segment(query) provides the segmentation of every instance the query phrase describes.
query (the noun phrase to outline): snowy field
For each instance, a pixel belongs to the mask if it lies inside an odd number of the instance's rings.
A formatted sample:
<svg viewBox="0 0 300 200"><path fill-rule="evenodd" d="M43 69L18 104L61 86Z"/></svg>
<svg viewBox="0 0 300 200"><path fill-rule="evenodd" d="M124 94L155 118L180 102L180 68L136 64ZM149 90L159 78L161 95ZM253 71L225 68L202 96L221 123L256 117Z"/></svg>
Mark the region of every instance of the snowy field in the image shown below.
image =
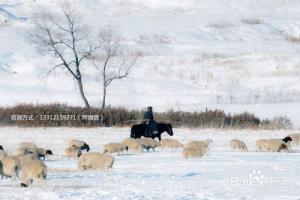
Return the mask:
<svg viewBox="0 0 300 200"><path fill-rule="evenodd" d="M55 154L46 160L48 168L48 177L45 182L37 183L26 189L20 187L20 181L5 178L0 181L0 199L91 199L207 199L241 199L245 200L262 199L278 200L294 199L300 199L300 177L299 173L300 153L299 148L294 147L292 153L261 153L255 152L255 140L259 138L280 138L295 131L266 131L244 130L184 129L186 128L175 129L173 137L185 143L191 140L197 140L210 138L214 141L210 147L209 153L202 159L182 159L181 150L171 150L159 149L155 152L141 153L125 153L121 155L114 155L115 162L112 170L108 172L98 171L91 171L79 172L76 166L77 160L64 158L63 150L66 146L66 141L71 138L77 138L85 140L91 147L91 151L102 151L103 144L110 142L117 142L129 136L129 128L94 128L90 129L70 128L0 128L1 145L11 153L15 152L18 144L23 141L32 141L43 147L51 148ZM233 137L245 141L249 149L248 153L232 152L227 144ZM164 138L170 137L166 134L162 134Z"/></svg>
<svg viewBox="0 0 300 200"><path fill-rule="evenodd" d="M299 17L300 1L292 0L186 0L73 0L79 11L83 15L85 22L97 30L108 25L119 33L124 40L125 46L134 51L138 51L141 55L136 66L126 79L114 82L109 89L107 98L108 104L133 108L143 108L149 104L159 108L178 107L183 110L191 105L224 104L261 104L261 108L267 103L296 103L300 101L299 70L300 15ZM0 5L0 105L13 105L19 103L37 103L62 102L74 105L82 105L76 86L71 78L61 71L56 72L46 81L45 75L48 68L56 64L52 57L41 55L35 50L27 35L32 21L33 14L42 8L57 9L59 0L1 0ZM91 73L91 68L86 63L83 68L84 86L88 99L92 105L101 105L101 83L95 80L95 72Z"/></svg>
<svg viewBox="0 0 300 200"><path fill-rule="evenodd" d="M85 22L97 31L108 26L120 34L125 47L140 55L136 65L125 79L113 82L108 89L107 103L113 106L121 106L131 109L141 109L152 104L155 112L170 110L200 111L206 108L221 109L228 113L251 112L261 118L272 118L276 116L286 116L291 119L295 129L300 129L300 70L299 66L300 60L300 0L294 0L139 0L72 0ZM294 147L291 153L255 153L255 140L261 138L280 138L296 131L216 130L189 129L184 128L176 129L174 137L184 143L190 141L210 138L214 141L211 145L209 153L202 159L182 159L181 150L164 150L158 148L156 152L116 154L114 168L110 172L96 171L81 172L77 170L77 160L64 158L63 153L67 140L71 138L83 139L90 144L92 151L101 151L104 144L110 142L118 142L129 136L129 128L93 128L89 129L73 128L0 128L0 143L9 153L14 153L19 143L25 141L32 141L43 147L51 148L55 155L45 160L49 170L47 181L42 183L36 183L30 188L20 188L20 180L0 179L0 199L151 199L155 200L182 199L231 199L251 200L256 199L288 199L295 200L300 199L300 147ZM56 71L50 77L46 77L47 70L58 63L50 55L42 55L36 50L28 37L34 14L41 9L57 10L60 0L0 0L0 106L13 105L20 103L66 103L72 105L83 105L74 81L63 71ZM89 63L85 63L82 72L85 92L91 105L99 106L101 102L101 83ZM232 152L229 148L228 142L235 137L245 141L250 151L246 153Z"/></svg>

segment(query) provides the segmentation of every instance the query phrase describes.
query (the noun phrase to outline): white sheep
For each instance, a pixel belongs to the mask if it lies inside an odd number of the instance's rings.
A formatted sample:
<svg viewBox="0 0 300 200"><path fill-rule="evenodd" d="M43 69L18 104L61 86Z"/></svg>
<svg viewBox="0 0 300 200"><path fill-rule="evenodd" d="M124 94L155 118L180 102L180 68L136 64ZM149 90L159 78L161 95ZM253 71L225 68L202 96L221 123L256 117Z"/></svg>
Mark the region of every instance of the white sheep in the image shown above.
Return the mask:
<svg viewBox="0 0 300 200"><path fill-rule="evenodd" d="M33 154L37 157L35 158L38 158L38 151L37 153L38 148L37 145L31 142L23 142L19 144L19 147L17 151L17 155L20 156L26 154Z"/></svg>
<svg viewBox="0 0 300 200"><path fill-rule="evenodd" d="M191 141L184 146L187 148L201 148L205 147L208 148L210 143L214 142L210 139L208 139L204 141L198 140L200 141Z"/></svg>
<svg viewBox="0 0 300 200"><path fill-rule="evenodd" d="M127 152L128 150L128 146L124 144L120 143L107 143L109 144L105 144L104 147L103 153L108 153L113 154L111 153L116 153L120 154L119 153L126 150Z"/></svg>
<svg viewBox="0 0 300 200"><path fill-rule="evenodd" d="M3 166L2 175L3 176L15 178L18 177L19 172L21 168L20 162L17 156L7 156L1 161Z"/></svg>
<svg viewBox="0 0 300 200"><path fill-rule="evenodd" d="M295 133L297 134L293 134L287 135L292 138L292 140L291 144L294 144L299 145L300 143L300 133Z"/></svg>
<svg viewBox="0 0 300 200"><path fill-rule="evenodd" d="M71 158L77 158L81 156L82 152L80 148L75 146L71 146L67 148L64 150L64 152L66 157Z"/></svg>
<svg viewBox="0 0 300 200"><path fill-rule="evenodd" d="M114 158L111 155L93 152L87 152L89 153L84 153L84 154L80 156L78 163L78 167L80 170L97 169L107 170L110 168L112 168L114 162Z"/></svg>
<svg viewBox="0 0 300 200"><path fill-rule="evenodd" d="M37 149L29 147L19 147L17 150L17 155L20 156L28 154L33 154L37 159L39 158L38 154Z"/></svg>
<svg viewBox="0 0 300 200"><path fill-rule="evenodd" d="M39 160L32 160L32 161L27 163L22 167L21 180L21 187L28 187L31 183L32 185L33 180L45 180L47 176L47 167L43 161Z"/></svg>
<svg viewBox="0 0 300 200"><path fill-rule="evenodd" d="M6 156L7 156L7 154L2 145L0 145L0 162L2 159L3 158Z"/></svg>
<svg viewBox="0 0 300 200"><path fill-rule="evenodd" d="M268 139L265 143L265 145L267 149L267 151L277 152L284 151L288 151L290 147L290 142L293 140L289 137L285 137L287 138L279 139Z"/></svg>
<svg viewBox="0 0 300 200"><path fill-rule="evenodd" d="M1 160L0 161L0 173L2 180L4 175L3 170L3 164Z"/></svg>
<svg viewBox="0 0 300 200"><path fill-rule="evenodd" d="M160 142L160 147L163 148L180 148L184 146L184 145L177 140L173 139L162 139Z"/></svg>
<svg viewBox="0 0 300 200"><path fill-rule="evenodd" d="M136 152L142 152L143 150L143 145L140 144L136 139L130 138L125 138L121 143L127 146L129 150Z"/></svg>
<svg viewBox="0 0 300 200"><path fill-rule="evenodd" d="M8 155L6 151L5 150L1 150L3 151L0 151L0 161L1 161Z"/></svg>
<svg viewBox="0 0 300 200"><path fill-rule="evenodd" d="M25 165L33 160L34 160L38 159L34 156L36 155L30 154L24 154L26 155L22 155L18 156L20 163L21 167L25 166Z"/></svg>
<svg viewBox="0 0 300 200"><path fill-rule="evenodd" d="M282 139L261 139L256 141L257 150L260 151L273 152L288 151L289 147L289 144L292 140L292 138L288 136Z"/></svg>
<svg viewBox="0 0 300 200"><path fill-rule="evenodd" d="M203 157L207 151L207 147L203 146L197 146L196 148L190 147L185 147L183 150L182 154L185 159L192 157Z"/></svg>
<svg viewBox="0 0 300 200"><path fill-rule="evenodd" d="M246 145L243 141L235 139L234 139L230 141L230 146L232 150L247 151L248 151L248 149Z"/></svg>
<svg viewBox="0 0 300 200"><path fill-rule="evenodd" d="M47 155L53 155L53 152L51 150L43 148L37 148L37 152L39 159L43 159L44 160Z"/></svg>
<svg viewBox="0 0 300 200"><path fill-rule="evenodd" d="M24 148L33 149L37 149L38 148L37 145L31 142L23 142L19 144L19 148Z"/></svg>
<svg viewBox="0 0 300 200"><path fill-rule="evenodd" d="M32 154L36 156L36 158L41 159L46 159L44 158L48 155L53 155L52 151L48 149L40 148L35 144L30 142L21 142L17 151L17 155L20 156L27 154Z"/></svg>
<svg viewBox="0 0 300 200"><path fill-rule="evenodd" d="M75 139L72 139L67 142L68 146L69 147L74 146L78 147L82 150L86 150L88 152L90 149L89 145L84 141Z"/></svg>
<svg viewBox="0 0 300 200"><path fill-rule="evenodd" d="M155 148L161 145L160 144L158 141L157 141L153 139L149 138L138 138L140 139L136 139L138 143L140 143L143 147L144 148L145 148L148 152L150 148L152 148L154 152L155 150Z"/></svg>
<svg viewBox="0 0 300 200"><path fill-rule="evenodd" d="M279 152L280 150L280 149L284 143L281 139L269 139L265 140L265 141L263 145L262 151L271 152Z"/></svg>
<svg viewBox="0 0 300 200"><path fill-rule="evenodd" d="M260 140L256 140L256 145L257 151L262 151L266 148L264 147L265 145L265 141L266 143L267 139L258 139Z"/></svg>

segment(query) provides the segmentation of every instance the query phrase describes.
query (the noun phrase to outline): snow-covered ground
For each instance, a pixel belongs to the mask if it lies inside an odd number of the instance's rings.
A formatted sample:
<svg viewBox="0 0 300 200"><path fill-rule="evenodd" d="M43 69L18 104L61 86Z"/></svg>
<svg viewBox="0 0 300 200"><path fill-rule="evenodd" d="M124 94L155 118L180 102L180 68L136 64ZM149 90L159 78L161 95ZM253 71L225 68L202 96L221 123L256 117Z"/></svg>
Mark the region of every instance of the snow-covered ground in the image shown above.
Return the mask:
<svg viewBox="0 0 300 200"><path fill-rule="evenodd" d="M292 120L295 128L300 129L300 66L300 22L300 1L294 0L146 0L72 0L87 23L97 30L108 25L119 33L128 48L132 51L137 51L140 56L136 66L126 79L113 82L108 90L107 103L116 106L123 106L134 109L153 105L155 111L164 111L168 109L198 111L207 108L219 108L231 113L247 111L251 112L262 118L271 118L278 115L287 116ZM86 140L91 146L93 151L100 151L103 144L121 140L129 135L129 128L107 128L85 129L56 128L46 129L0 128L0 143L10 152L15 152L17 144L22 141L33 141L42 146L52 148L55 154L46 161L49 171L46 183L34 185L28 189L20 188L18 180L4 179L0 181L0 199L252 199L300 199L299 148L292 153L255 153L255 140L259 138L282 137L294 131L212 130L188 129L176 129L174 137L185 143L194 139L213 139L209 154L202 159L183 160L180 150L162 150L141 154L128 154L117 156L113 170L109 172L79 172L76 168L76 160L64 158L62 155L66 140L74 137ZM58 0L0 0L0 106L11 105L19 103L67 103L73 105L83 105L76 86L71 78L64 73L57 72L45 79L45 70L54 65L55 61L50 56L41 56L29 42L28 33L33 14L40 8L55 10L58 6ZM101 84L94 79L92 71L87 63L83 71L84 87L90 103L95 106L100 105ZM248 153L231 152L228 146L228 141L233 138L239 138L245 141L250 149Z"/></svg>
<svg viewBox="0 0 300 200"><path fill-rule="evenodd" d="M0 199L108 199L192 199L231 199L255 200L272 199L284 200L300 198L300 177L299 172L300 152L298 147L294 148L292 153L261 153L255 152L255 140L259 138L280 138L296 131L266 131L244 130L184 129L186 128L175 129L173 137L186 144L190 140L211 138L213 142L210 147L209 153L201 159L182 159L181 150L173 150L159 149L155 152L141 153L125 153L121 155L114 155L115 161L113 169L109 172L95 171L79 172L76 167L77 161L73 159L67 159L63 157L63 150L66 146L66 141L70 138L77 138L82 139L89 143L92 151L101 151L103 144L110 142L117 142L129 136L129 128L94 128L90 129L70 128L0 128L1 144L11 153L15 152L18 144L22 141L32 141L43 147L51 148L55 155L45 160L49 170L47 182L37 183L26 189L19 187L20 181L5 178L0 181ZM228 145L229 140L236 138L244 140L250 151L245 153L231 151ZM165 138L170 136L163 134Z"/></svg>

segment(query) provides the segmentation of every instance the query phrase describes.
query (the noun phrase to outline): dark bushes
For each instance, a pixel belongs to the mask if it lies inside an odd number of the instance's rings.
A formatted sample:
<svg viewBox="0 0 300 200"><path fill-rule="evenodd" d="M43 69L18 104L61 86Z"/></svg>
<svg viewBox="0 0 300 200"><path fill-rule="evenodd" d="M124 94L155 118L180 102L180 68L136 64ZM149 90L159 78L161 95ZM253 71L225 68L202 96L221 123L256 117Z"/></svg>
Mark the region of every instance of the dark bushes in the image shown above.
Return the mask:
<svg viewBox="0 0 300 200"><path fill-rule="evenodd" d="M190 113L192 112L175 111L171 110L167 112L161 113L156 114L156 117L157 121L163 121L170 122L174 126L196 127L209 128L222 128L226 127L226 123L228 116L221 110L212 110L206 109L205 111L201 112L196 112Z"/></svg>
<svg viewBox="0 0 300 200"><path fill-rule="evenodd" d="M228 115L229 119L228 122L230 123L229 125L230 127L247 128L255 128L259 127L260 121L261 120L253 115L253 114L246 112L245 113L233 115L233 116Z"/></svg>
<svg viewBox="0 0 300 200"><path fill-rule="evenodd" d="M86 127L109 126L122 126L129 125L136 120L139 115L139 111L128 111L123 108L106 108L102 113L101 109L96 108L92 108L88 109L82 107L70 106L63 104L45 104L47 105L40 104L36 105L30 104L23 104L12 107L0 108L0 125L4 126L5 125L12 126L16 125L26 127L57 127L61 126L74 127Z"/></svg>
<svg viewBox="0 0 300 200"><path fill-rule="evenodd" d="M268 119L262 120L262 121L260 125L261 128L266 129L291 129L292 127L292 122L288 118L284 116L285 117L274 117L274 118L270 120Z"/></svg>
<svg viewBox="0 0 300 200"><path fill-rule="evenodd" d="M31 104L22 104L11 107L0 107L0 125L5 126L38 127L57 127L61 126L72 127L76 127L123 126L129 126L140 122L143 115L143 111L133 110L128 110L124 108L118 108L108 107L102 111L98 108L93 108L89 109L75 106L69 106L65 104L39 104L35 105ZM291 128L291 123L285 118L277 118L272 121L268 120L261 120L252 114L246 112L241 114L227 114L221 110L214 110L206 109L205 111L197 112L187 112L170 110L170 111L160 113L156 112L155 115L155 119L159 122L165 122L170 123L175 127L183 127L220 128L260 128L263 124L263 128Z"/></svg>

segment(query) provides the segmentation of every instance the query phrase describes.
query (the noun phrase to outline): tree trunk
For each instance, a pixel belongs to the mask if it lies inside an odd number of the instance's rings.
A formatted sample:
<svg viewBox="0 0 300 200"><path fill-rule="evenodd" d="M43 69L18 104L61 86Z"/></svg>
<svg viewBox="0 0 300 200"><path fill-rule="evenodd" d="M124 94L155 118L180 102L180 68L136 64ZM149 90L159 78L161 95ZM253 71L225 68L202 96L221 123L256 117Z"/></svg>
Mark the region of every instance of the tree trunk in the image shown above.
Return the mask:
<svg viewBox="0 0 300 200"><path fill-rule="evenodd" d="M103 92L102 105L102 111L105 107L106 101L106 85L104 82L103 87Z"/></svg>
<svg viewBox="0 0 300 200"><path fill-rule="evenodd" d="M77 79L79 89L81 97L84 102L86 108L90 108L90 106L86 97L85 96L82 83L81 77Z"/></svg>

